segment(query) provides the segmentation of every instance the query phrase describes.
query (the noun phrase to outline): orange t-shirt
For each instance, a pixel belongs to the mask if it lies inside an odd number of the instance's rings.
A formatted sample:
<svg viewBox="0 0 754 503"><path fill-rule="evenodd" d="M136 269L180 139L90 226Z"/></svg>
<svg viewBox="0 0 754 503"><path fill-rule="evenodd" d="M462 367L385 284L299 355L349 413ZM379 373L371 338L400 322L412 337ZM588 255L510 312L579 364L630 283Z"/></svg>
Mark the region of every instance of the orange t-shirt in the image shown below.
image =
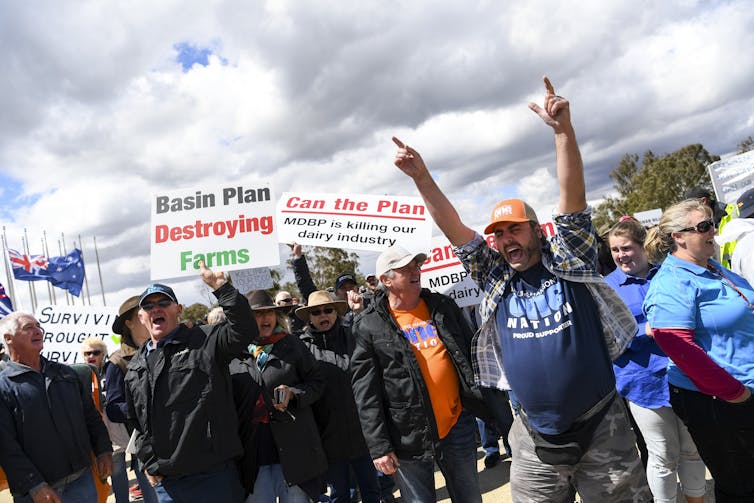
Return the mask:
<svg viewBox="0 0 754 503"><path fill-rule="evenodd" d="M411 346L422 373L431 401L439 437L444 438L455 424L462 410L462 406L460 398L458 377L454 365L446 348L438 335L425 301L422 299L416 308L406 311L391 309L391 313Z"/></svg>

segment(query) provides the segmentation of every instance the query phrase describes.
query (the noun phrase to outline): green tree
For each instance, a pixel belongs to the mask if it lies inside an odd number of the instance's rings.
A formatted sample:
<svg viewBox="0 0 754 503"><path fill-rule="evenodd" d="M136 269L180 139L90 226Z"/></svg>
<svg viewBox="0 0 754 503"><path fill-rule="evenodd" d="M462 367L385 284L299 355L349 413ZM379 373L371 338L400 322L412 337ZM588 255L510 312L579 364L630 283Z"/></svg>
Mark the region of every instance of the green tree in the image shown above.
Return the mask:
<svg viewBox="0 0 754 503"><path fill-rule="evenodd" d="M681 200L685 191L695 186L702 186L711 190L711 181L706 167L720 158L707 152L701 144L691 144L672 153L659 156L648 150L641 159L641 167L638 154L626 154L611 173L617 195L606 197L603 202L596 206L593 217L596 228L602 230L614 224L621 216L658 208L663 209Z"/></svg>
<svg viewBox="0 0 754 503"><path fill-rule="evenodd" d="M737 144L738 150L737 154L741 154L749 151L754 149L754 139L751 135Z"/></svg>
<svg viewBox="0 0 754 503"><path fill-rule="evenodd" d="M354 275L358 283L362 284L365 278L356 272L359 264L359 257L356 253L337 248L315 247L303 247L302 250L306 257L312 279L317 288L326 289L333 286L338 276L345 273L350 273ZM282 285L282 289L292 293L295 291L299 297L300 293L294 283L287 283Z"/></svg>
<svg viewBox="0 0 754 503"><path fill-rule="evenodd" d="M203 304L199 303L195 303L184 308L179 317L180 321L186 321L188 320L193 321L205 318L211 308Z"/></svg>

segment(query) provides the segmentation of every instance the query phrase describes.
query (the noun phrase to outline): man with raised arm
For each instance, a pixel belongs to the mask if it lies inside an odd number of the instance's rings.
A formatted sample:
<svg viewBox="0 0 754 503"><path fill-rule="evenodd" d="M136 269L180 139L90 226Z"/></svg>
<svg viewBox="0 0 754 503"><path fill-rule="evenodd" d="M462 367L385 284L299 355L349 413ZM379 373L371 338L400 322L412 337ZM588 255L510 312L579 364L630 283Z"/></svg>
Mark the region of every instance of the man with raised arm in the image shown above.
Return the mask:
<svg viewBox="0 0 754 503"><path fill-rule="evenodd" d="M239 503L245 499L235 462L243 453L228 366L233 358L239 358L258 333L258 328L249 303L226 279L222 272L213 272L200 262L202 280L211 288L226 316L226 320L218 324L189 327L178 320L183 307L178 302L171 287L161 284L150 284L139 297L139 319L151 336L131 359L125 379L129 422L134 426L137 455L161 503L218 501Z"/></svg>
<svg viewBox="0 0 754 503"><path fill-rule="evenodd" d="M586 202L582 162L571 121L568 101L556 94L545 76L546 93L543 107L530 102L529 107L554 131L560 199L553 219L558 233L550 239L544 236L533 208L520 199L508 199L496 204L484 233L494 234L496 249L487 246L485 239L462 222L458 213L434 181L418 152L393 137L398 149L394 163L414 181L437 225L455 247L456 254L485 294L479 309L483 323L473 342L472 354L475 376L494 412L500 405L501 390L509 390L516 415L509 439L513 453L510 480L514 502L570 502L575 489L585 501L635 502L652 500L622 400L615 399L615 381L611 364L632 338L637 328L629 311L597 272L597 237Z"/></svg>

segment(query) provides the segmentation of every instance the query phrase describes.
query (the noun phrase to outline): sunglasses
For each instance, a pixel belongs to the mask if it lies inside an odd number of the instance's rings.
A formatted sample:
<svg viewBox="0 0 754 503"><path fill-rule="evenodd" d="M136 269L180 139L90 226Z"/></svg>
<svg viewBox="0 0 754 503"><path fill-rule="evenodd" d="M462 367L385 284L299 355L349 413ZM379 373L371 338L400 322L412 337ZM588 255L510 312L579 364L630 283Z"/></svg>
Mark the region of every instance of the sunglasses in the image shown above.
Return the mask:
<svg viewBox="0 0 754 503"><path fill-rule="evenodd" d="M683 228L677 232L685 232L694 231L701 234L707 232L711 229L715 227L713 220L705 220L698 223L694 226Z"/></svg>
<svg viewBox="0 0 754 503"><path fill-rule="evenodd" d="M291 298L282 298L284 299L279 299L279 302L290 303L294 300Z"/></svg>
<svg viewBox="0 0 754 503"><path fill-rule="evenodd" d="M149 302L145 303L140 306L142 310L146 311L150 311L156 306L160 307L165 308L173 304L173 301L169 299L162 299L156 302Z"/></svg>
<svg viewBox="0 0 754 503"><path fill-rule="evenodd" d="M91 351L83 351L83 355L86 357L91 356L99 356L103 353L102 352L101 350L93 350Z"/></svg>
<svg viewBox="0 0 754 503"><path fill-rule="evenodd" d="M321 310L314 310L310 311L310 315L315 316L319 316L324 313L328 315L333 313L336 310L333 308L325 308Z"/></svg>

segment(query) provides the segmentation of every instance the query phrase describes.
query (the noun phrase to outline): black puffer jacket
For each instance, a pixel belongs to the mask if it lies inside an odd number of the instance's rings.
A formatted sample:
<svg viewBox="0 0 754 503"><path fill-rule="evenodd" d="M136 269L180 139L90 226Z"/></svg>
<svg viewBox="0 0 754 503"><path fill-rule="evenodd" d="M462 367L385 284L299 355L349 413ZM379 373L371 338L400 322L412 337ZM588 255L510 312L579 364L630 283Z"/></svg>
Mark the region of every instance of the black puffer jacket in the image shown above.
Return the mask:
<svg viewBox="0 0 754 503"><path fill-rule="evenodd" d="M390 313L385 292L379 292L372 304L355 319L353 329L356 345L351 361L352 386L365 438L373 459L380 458L393 450L399 458L414 459L430 459L433 455L439 439L428 391L412 349ZM474 382L470 359L470 345L473 334L461 311L451 298L423 289L420 295L426 303L437 332L453 362L459 377L459 388L464 409L479 417L491 420L491 415L482 401L481 395Z"/></svg>
<svg viewBox="0 0 754 503"><path fill-rule="evenodd" d="M290 485L297 485L315 478L327 471L327 462L311 407L320 396L325 384L317 362L307 348L296 336L288 335L274 343L264 368L261 372L252 356L247 355L243 360L234 360L230 367L234 388L234 398L240 417L249 419L241 424L241 436L246 450L242 461L242 482L248 491L252 490L258 469L256 459L255 426L251 421L257 396L261 391L267 404L271 404L275 386L288 385L293 394L287 409L295 418L267 406L270 413L270 425L285 480Z"/></svg>
<svg viewBox="0 0 754 503"><path fill-rule="evenodd" d="M148 474L168 476L191 475L241 456L242 452L228 366L232 359L242 356L244 350L258 334L258 328L247 299L228 283L214 292L227 317L227 322L190 328L180 325L172 340L155 350L153 370L149 369L147 362L147 344L143 344L128 366L128 371L125 377L129 423L138 431L135 442L138 457L144 464Z"/></svg>
<svg viewBox="0 0 754 503"><path fill-rule="evenodd" d="M325 332L317 332L309 325L300 337L317 360L327 383L324 392L313 408L329 463L345 462L369 453L363 436L356 405L351 386L350 361L354 346L354 341L350 329L341 325L339 318L331 329Z"/></svg>

